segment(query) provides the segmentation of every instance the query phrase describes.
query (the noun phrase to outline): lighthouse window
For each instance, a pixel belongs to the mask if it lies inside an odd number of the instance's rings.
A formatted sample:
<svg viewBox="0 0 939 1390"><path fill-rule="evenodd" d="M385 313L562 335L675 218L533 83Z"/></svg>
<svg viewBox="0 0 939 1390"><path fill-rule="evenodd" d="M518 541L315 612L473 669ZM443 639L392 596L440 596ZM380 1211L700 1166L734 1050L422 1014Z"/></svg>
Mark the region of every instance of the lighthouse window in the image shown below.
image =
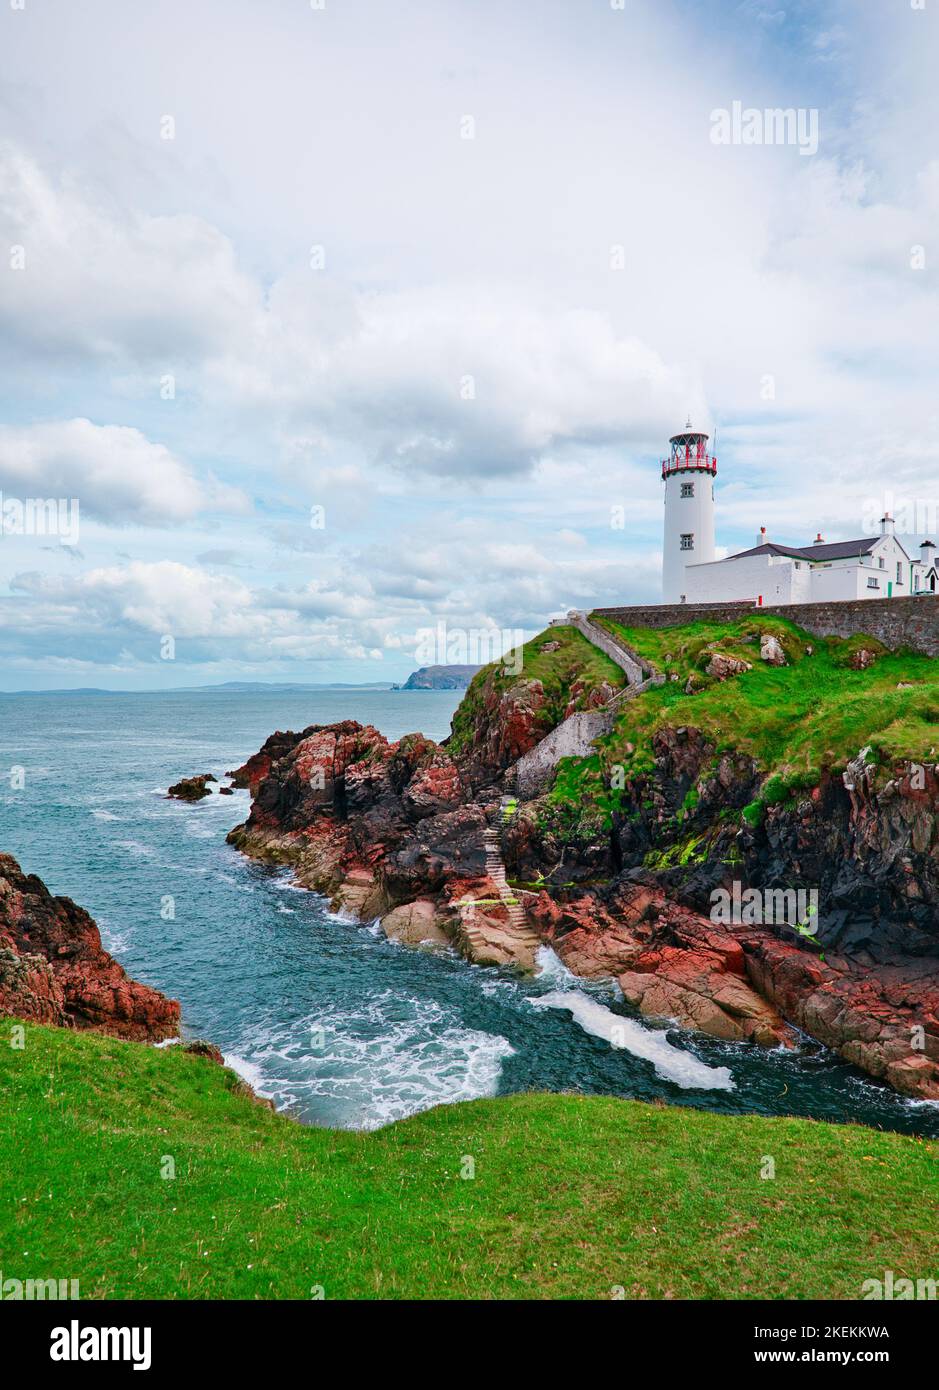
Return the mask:
<svg viewBox="0 0 939 1390"><path fill-rule="evenodd" d="M682 533L680 539L680 549L683 551L691 551L694 547L693 533Z"/></svg>
<svg viewBox="0 0 939 1390"><path fill-rule="evenodd" d="M685 482L681 484L681 498L692 498L694 495L694 482Z"/></svg>

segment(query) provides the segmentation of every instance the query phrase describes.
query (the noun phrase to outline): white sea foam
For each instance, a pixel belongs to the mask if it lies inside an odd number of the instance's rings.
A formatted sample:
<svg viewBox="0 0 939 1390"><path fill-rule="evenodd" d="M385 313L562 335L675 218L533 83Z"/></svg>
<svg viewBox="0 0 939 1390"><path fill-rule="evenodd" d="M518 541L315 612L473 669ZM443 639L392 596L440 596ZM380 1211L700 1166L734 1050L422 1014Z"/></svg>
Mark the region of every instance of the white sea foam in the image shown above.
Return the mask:
<svg viewBox="0 0 939 1390"><path fill-rule="evenodd" d="M504 1037L464 1027L451 1012L433 1000L403 996L396 990L386 990L354 1009L339 1005L291 1025L274 1024L262 1029L252 1041L250 1060L233 1056L226 1061L264 1095L273 1097L278 1105L317 1113L325 1122L347 1128L374 1129L438 1105L496 1094L504 1060L515 1051ZM251 1067L256 1081L241 1068Z"/></svg>
<svg viewBox="0 0 939 1390"><path fill-rule="evenodd" d="M103 821L119 821L123 818L109 811L100 809L95 809L90 812L93 818Z"/></svg>
<svg viewBox="0 0 939 1390"><path fill-rule="evenodd" d="M537 978L556 985L562 985L566 987L583 986L583 979L574 975L564 964L551 946L542 945L536 952Z"/></svg>
<svg viewBox="0 0 939 1390"><path fill-rule="evenodd" d="M258 1065L235 1054L223 1054L224 1065L237 1073L254 1091L263 1096L269 1096L271 1092L264 1090L264 1079L262 1070Z"/></svg>
<svg viewBox="0 0 939 1390"><path fill-rule="evenodd" d="M672 1046L661 1031L654 1031L620 1015L578 990L552 992L530 1000L537 1007L550 1007L568 1010L579 1025L587 1032L652 1063L658 1075L684 1089L734 1089L732 1074L727 1067L710 1067L688 1052Z"/></svg>
<svg viewBox="0 0 939 1390"><path fill-rule="evenodd" d="M569 1011L577 1023L587 1032L652 1063L658 1075L685 1089L735 1089L732 1074L727 1067L710 1067L688 1052L672 1046L661 1031L648 1028L611 1010L584 990L585 981L571 972L550 947L542 946L537 953L538 979L563 987L541 996L532 997L530 1001L534 1006L561 1008ZM603 981L601 987L619 995L610 981Z"/></svg>
<svg viewBox="0 0 939 1390"><path fill-rule="evenodd" d="M218 832L209 825L204 825L194 820L186 823L186 834L192 838L201 840L216 839Z"/></svg>
<svg viewBox="0 0 939 1390"><path fill-rule="evenodd" d="M127 933L119 930L113 930L99 920L98 925L104 947L111 954L120 959L129 949L130 939Z"/></svg>

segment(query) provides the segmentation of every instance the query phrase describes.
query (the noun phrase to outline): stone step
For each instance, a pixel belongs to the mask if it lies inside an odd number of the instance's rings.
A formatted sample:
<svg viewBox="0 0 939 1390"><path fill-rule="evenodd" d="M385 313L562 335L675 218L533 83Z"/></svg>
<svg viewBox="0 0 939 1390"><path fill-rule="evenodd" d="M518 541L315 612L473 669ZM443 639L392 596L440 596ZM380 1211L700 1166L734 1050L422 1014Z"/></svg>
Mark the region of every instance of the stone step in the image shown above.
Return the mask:
<svg viewBox="0 0 939 1390"><path fill-rule="evenodd" d="M507 922L500 934L503 939L510 938L516 949L532 954L541 946L541 939L530 923L525 909L508 882L505 865L502 855L500 831L496 826L489 825L483 831L486 872L497 890L505 911ZM471 945L475 949L479 940L485 944L486 934L475 927L472 934L464 928ZM499 824L502 824L506 806L515 801L514 797L503 796L499 811Z"/></svg>

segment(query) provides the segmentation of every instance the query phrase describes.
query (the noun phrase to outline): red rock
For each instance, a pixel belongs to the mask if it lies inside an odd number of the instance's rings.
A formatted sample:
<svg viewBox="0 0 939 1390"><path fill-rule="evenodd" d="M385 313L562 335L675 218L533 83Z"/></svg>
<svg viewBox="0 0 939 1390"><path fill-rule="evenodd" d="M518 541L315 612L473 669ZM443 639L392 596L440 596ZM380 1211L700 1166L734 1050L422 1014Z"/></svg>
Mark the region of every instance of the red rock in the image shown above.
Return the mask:
<svg viewBox="0 0 939 1390"><path fill-rule="evenodd" d="M792 1045L794 1024L868 1072L910 1095L939 1098L939 970L927 954L878 963L820 952L784 929L721 926L673 900L653 880L611 879L608 831L590 830L596 840L571 841L544 801L515 815L502 831L503 850L519 878L555 871L566 887L524 895L524 919L576 974L617 978L634 1006L724 1038ZM298 878L360 916L387 916L417 901L398 916L410 935L414 914L441 921L474 959L516 959L508 910L491 876L484 839L487 827L500 824L494 797L473 788L487 787L514 758L535 744L552 721L540 682L520 681L508 688L490 677L476 693L483 705L470 745L457 758L417 734L390 745L376 730L348 723L271 738L260 753L271 759L255 793L249 820L229 838L246 852L297 865ZM731 848L775 873L823 875L831 864L844 880L845 864L866 863L878 882L899 886L917 904L937 901L936 853L939 819L939 781L934 768L898 767L889 787L875 786L874 773L860 756L840 780L823 767L820 783L793 806L769 806L760 839L724 815L713 855L717 861ZM753 801L762 776L749 755L718 751L700 729L660 727L653 735L654 774L642 782L636 814L616 828L620 862L635 864L647 846L666 843L691 786L698 792L694 814L706 826L722 813Z"/></svg>
<svg viewBox="0 0 939 1390"><path fill-rule="evenodd" d="M98 929L92 918L67 897L53 897L39 878L25 875L10 855L0 855L0 1012L41 1022L95 1029L129 1039L154 1041L178 1034L179 1003L132 979L102 946Z"/></svg>

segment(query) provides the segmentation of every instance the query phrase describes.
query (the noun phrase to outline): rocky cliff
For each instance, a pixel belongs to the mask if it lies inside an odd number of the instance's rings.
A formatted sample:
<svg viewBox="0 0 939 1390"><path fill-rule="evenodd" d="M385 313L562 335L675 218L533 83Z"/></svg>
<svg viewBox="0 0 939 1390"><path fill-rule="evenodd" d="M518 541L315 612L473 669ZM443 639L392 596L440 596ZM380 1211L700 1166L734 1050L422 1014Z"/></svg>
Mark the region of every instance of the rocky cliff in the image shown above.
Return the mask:
<svg viewBox="0 0 939 1390"><path fill-rule="evenodd" d="M132 979L102 946L98 929L92 918L69 898L52 896L39 878L24 874L13 857L0 854L0 1015L67 1027L91 1028L127 1039L156 1041L178 1034L179 1003Z"/></svg>
<svg viewBox="0 0 939 1390"><path fill-rule="evenodd" d="M896 672L885 656L880 673L833 647L810 668L832 707L823 710L821 765L801 772L780 761L779 721L805 741L804 717L818 717L821 694L802 691L797 709L788 685L803 636L735 631L694 647L692 671L670 672L673 684L627 702L595 756L561 763L552 787L520 807L514 796L513 765L567 715L608 701L616 678L574 634L556 628L527 647L525 661L513 677L489 667L474 679L445 748L415 734L395 744L353 722L274 735L234 778L253 790L251 815L229 840L250 855L294 865L299 880L358 917L380 918L390 936L453 942L473 960L530 967L538 943L550 943L575 973L614 976L635 1008L721 1037L768 1045L791 1044L794 1025L906 1094L939 1099L939 786L936 767L886 755L914 737L930 740L928 692L902 704L910 728L892 718ZM715 894L754 890L815 891L812 920L715 917ZM730 684L762 681L777 694L774 708L736 712L731 730L715 727L716 712L733 705ZM875 730L876 753L866 746L849 759L840 747L856 746L859 723ZM755 733L768 727L777 743L760 742ZM700 727L685 713L696 698ZM939 677L919 667L916 682Z"/></svg>
<svg viewBox="0 0 939 1390"><path fill-rule="evenodd" d="M401 688L408 691L415 690L465 690L474 676L480 668L474 665L434 665L420 668L411 674Z"/></svg>

